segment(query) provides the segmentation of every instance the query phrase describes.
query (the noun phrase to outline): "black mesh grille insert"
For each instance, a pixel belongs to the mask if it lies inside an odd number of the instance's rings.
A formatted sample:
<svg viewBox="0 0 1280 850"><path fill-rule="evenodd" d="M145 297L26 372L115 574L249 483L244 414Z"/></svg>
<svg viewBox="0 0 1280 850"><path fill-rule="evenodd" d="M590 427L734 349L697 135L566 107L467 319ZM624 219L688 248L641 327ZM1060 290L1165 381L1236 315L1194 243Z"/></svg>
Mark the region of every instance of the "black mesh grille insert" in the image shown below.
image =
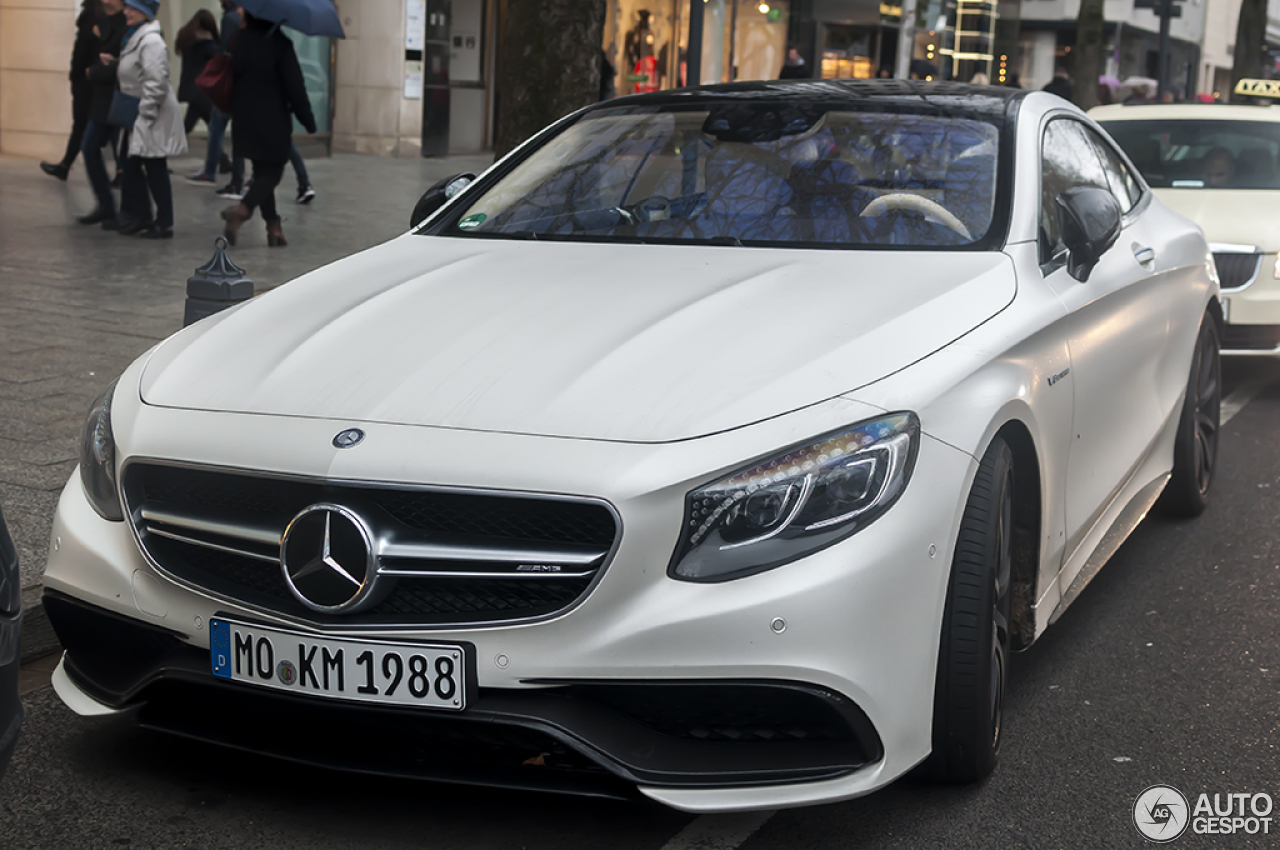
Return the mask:
<svg viewBox="0 0 1280 850"><path fill-rule="evenodd" d="M567 689L572 696L607 707L643 726L673 737L707 741L778 743L790 741L848 742L853 736L848 719L841 714L836 704L813 693L775 687L727 684L656 685L576 685Z"/></svg>
<svg viewBox="0 0 1280 850"><path fill-rule="evenodd" d="M1235 288L1245 285L1257 274L1261 259L1261 255L1256 253L1233 253L1222 252L1212 254L1220 279L1220 284L1223 289Z"/></svg>
<svg viewBox="0 0 1280 850"><path fill-rule="evenodd" d="M131 516L137 518L145 508L281 528L300 510L322 501L354 506L374 528L406 528L425 535L439 534L497 545L587 545L608 551L618 531L612 512L599 503L441 491L422 491L268 478L241 473L171 467L161 464L133 463L126 470L124 488ZM398 626L491 623L548 616L570 606L590 588L595 576L526 578L499 574L492 577L417 576L379 579L380 602L358 614L323 615L300 603L291 593L278 564L150 533L141 522L138 533L151 557L168 573L213 593L307 622L335 626ZM479 570L503 568L481 562L470 565ZM458 569L457 563L440 562L442 568Z"/></svg>

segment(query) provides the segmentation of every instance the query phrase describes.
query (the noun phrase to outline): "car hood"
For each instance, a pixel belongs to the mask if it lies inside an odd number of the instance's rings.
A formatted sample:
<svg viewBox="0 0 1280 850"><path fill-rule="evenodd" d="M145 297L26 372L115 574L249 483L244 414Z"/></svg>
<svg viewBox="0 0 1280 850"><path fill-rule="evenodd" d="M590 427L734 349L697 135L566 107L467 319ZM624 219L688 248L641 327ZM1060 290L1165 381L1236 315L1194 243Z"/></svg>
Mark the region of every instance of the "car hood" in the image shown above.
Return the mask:
<svg viewBox="0 0 1280 850"><path fill-rule="evenodd" d="M621 245L406 236L322 268L185 330L159 346L144 369L142 400L158 406L639 442L673 441L733 429L837 396L896 371L957 339L1011 303L1016 289L1011 261L1002 253L805 250L694 246Z"/></svg>
<svg viewBox="0 0 1280 850"><path fill-rule="evenodd" d="M1280 190L1180 189L1154 189L1154 194L1163 203L1176 212L1192 220L1202 228L1208 241L1213 242L1256 245L1265 253L1280 252L1280 221L1273 212L1280 203Z"/></svg>

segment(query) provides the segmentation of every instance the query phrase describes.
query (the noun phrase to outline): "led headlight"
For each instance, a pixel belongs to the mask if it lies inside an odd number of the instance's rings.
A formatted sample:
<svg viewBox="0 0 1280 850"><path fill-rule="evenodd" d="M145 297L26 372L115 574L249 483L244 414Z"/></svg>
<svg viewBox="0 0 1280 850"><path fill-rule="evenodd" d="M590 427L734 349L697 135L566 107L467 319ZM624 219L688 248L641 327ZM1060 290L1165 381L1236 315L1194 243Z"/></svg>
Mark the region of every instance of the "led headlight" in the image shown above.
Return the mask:
<svg viewBox="0 0 1280 850"><path fill-rule="evenodd" d="M120 522L123 518L116 480L114 439L111 424L111 404L117 382L112 382L90 408L82 437L80 464L81 478L88 501L104 519Z"/></svg>
<svg viewBox="0 0 1280 850"><path fill-rule="evenodd" d="M836 543L871 523L892 505L902 493L913 468L919 441L919 421L913 413L901 412L876 419L796 447L734 475L695 490L687 496L683 531L668 573L676 579L707 582L723 581L771 569Z"/></svg>

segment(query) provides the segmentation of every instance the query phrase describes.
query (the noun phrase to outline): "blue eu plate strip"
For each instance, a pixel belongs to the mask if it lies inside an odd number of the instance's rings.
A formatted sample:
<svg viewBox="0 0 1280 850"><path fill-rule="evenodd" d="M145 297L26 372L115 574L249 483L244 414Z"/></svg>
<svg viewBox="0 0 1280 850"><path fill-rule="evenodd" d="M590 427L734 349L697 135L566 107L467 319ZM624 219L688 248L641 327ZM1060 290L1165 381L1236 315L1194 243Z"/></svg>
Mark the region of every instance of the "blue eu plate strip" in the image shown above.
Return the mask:
<svg viewBox="0 0 1280 850"><path fill-rule="evenodd" d="M210 620L211 652L211 659L212 671L215 676L230 679L232 675L231 668L230 627L228 623L220 620Z"/></svg>

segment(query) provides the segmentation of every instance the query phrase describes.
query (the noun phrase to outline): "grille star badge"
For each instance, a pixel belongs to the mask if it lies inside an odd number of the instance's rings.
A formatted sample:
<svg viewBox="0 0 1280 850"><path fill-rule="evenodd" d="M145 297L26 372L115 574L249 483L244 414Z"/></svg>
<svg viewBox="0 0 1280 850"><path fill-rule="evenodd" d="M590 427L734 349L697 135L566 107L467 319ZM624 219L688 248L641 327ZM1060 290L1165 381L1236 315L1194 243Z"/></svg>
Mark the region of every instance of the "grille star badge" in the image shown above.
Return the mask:
<svg viewBox="0 0 1280 850"><path fill-rule="evenodd" d="M360 443L365 438L365 432L357 428L342 430L333 439L332 444L337 448L350 448Z"/></svg>
<svg viewBox="0 0 1280 850"><path fill-rule="evenodd" d="M366 522L351 509L338 505L323 503L309 506L293 518L286 530L281 543L281 570L290 590L299 601L313 610L325 613L348 613L356 611L370 597L377 574L377 562L372 533Z"/></svg>

